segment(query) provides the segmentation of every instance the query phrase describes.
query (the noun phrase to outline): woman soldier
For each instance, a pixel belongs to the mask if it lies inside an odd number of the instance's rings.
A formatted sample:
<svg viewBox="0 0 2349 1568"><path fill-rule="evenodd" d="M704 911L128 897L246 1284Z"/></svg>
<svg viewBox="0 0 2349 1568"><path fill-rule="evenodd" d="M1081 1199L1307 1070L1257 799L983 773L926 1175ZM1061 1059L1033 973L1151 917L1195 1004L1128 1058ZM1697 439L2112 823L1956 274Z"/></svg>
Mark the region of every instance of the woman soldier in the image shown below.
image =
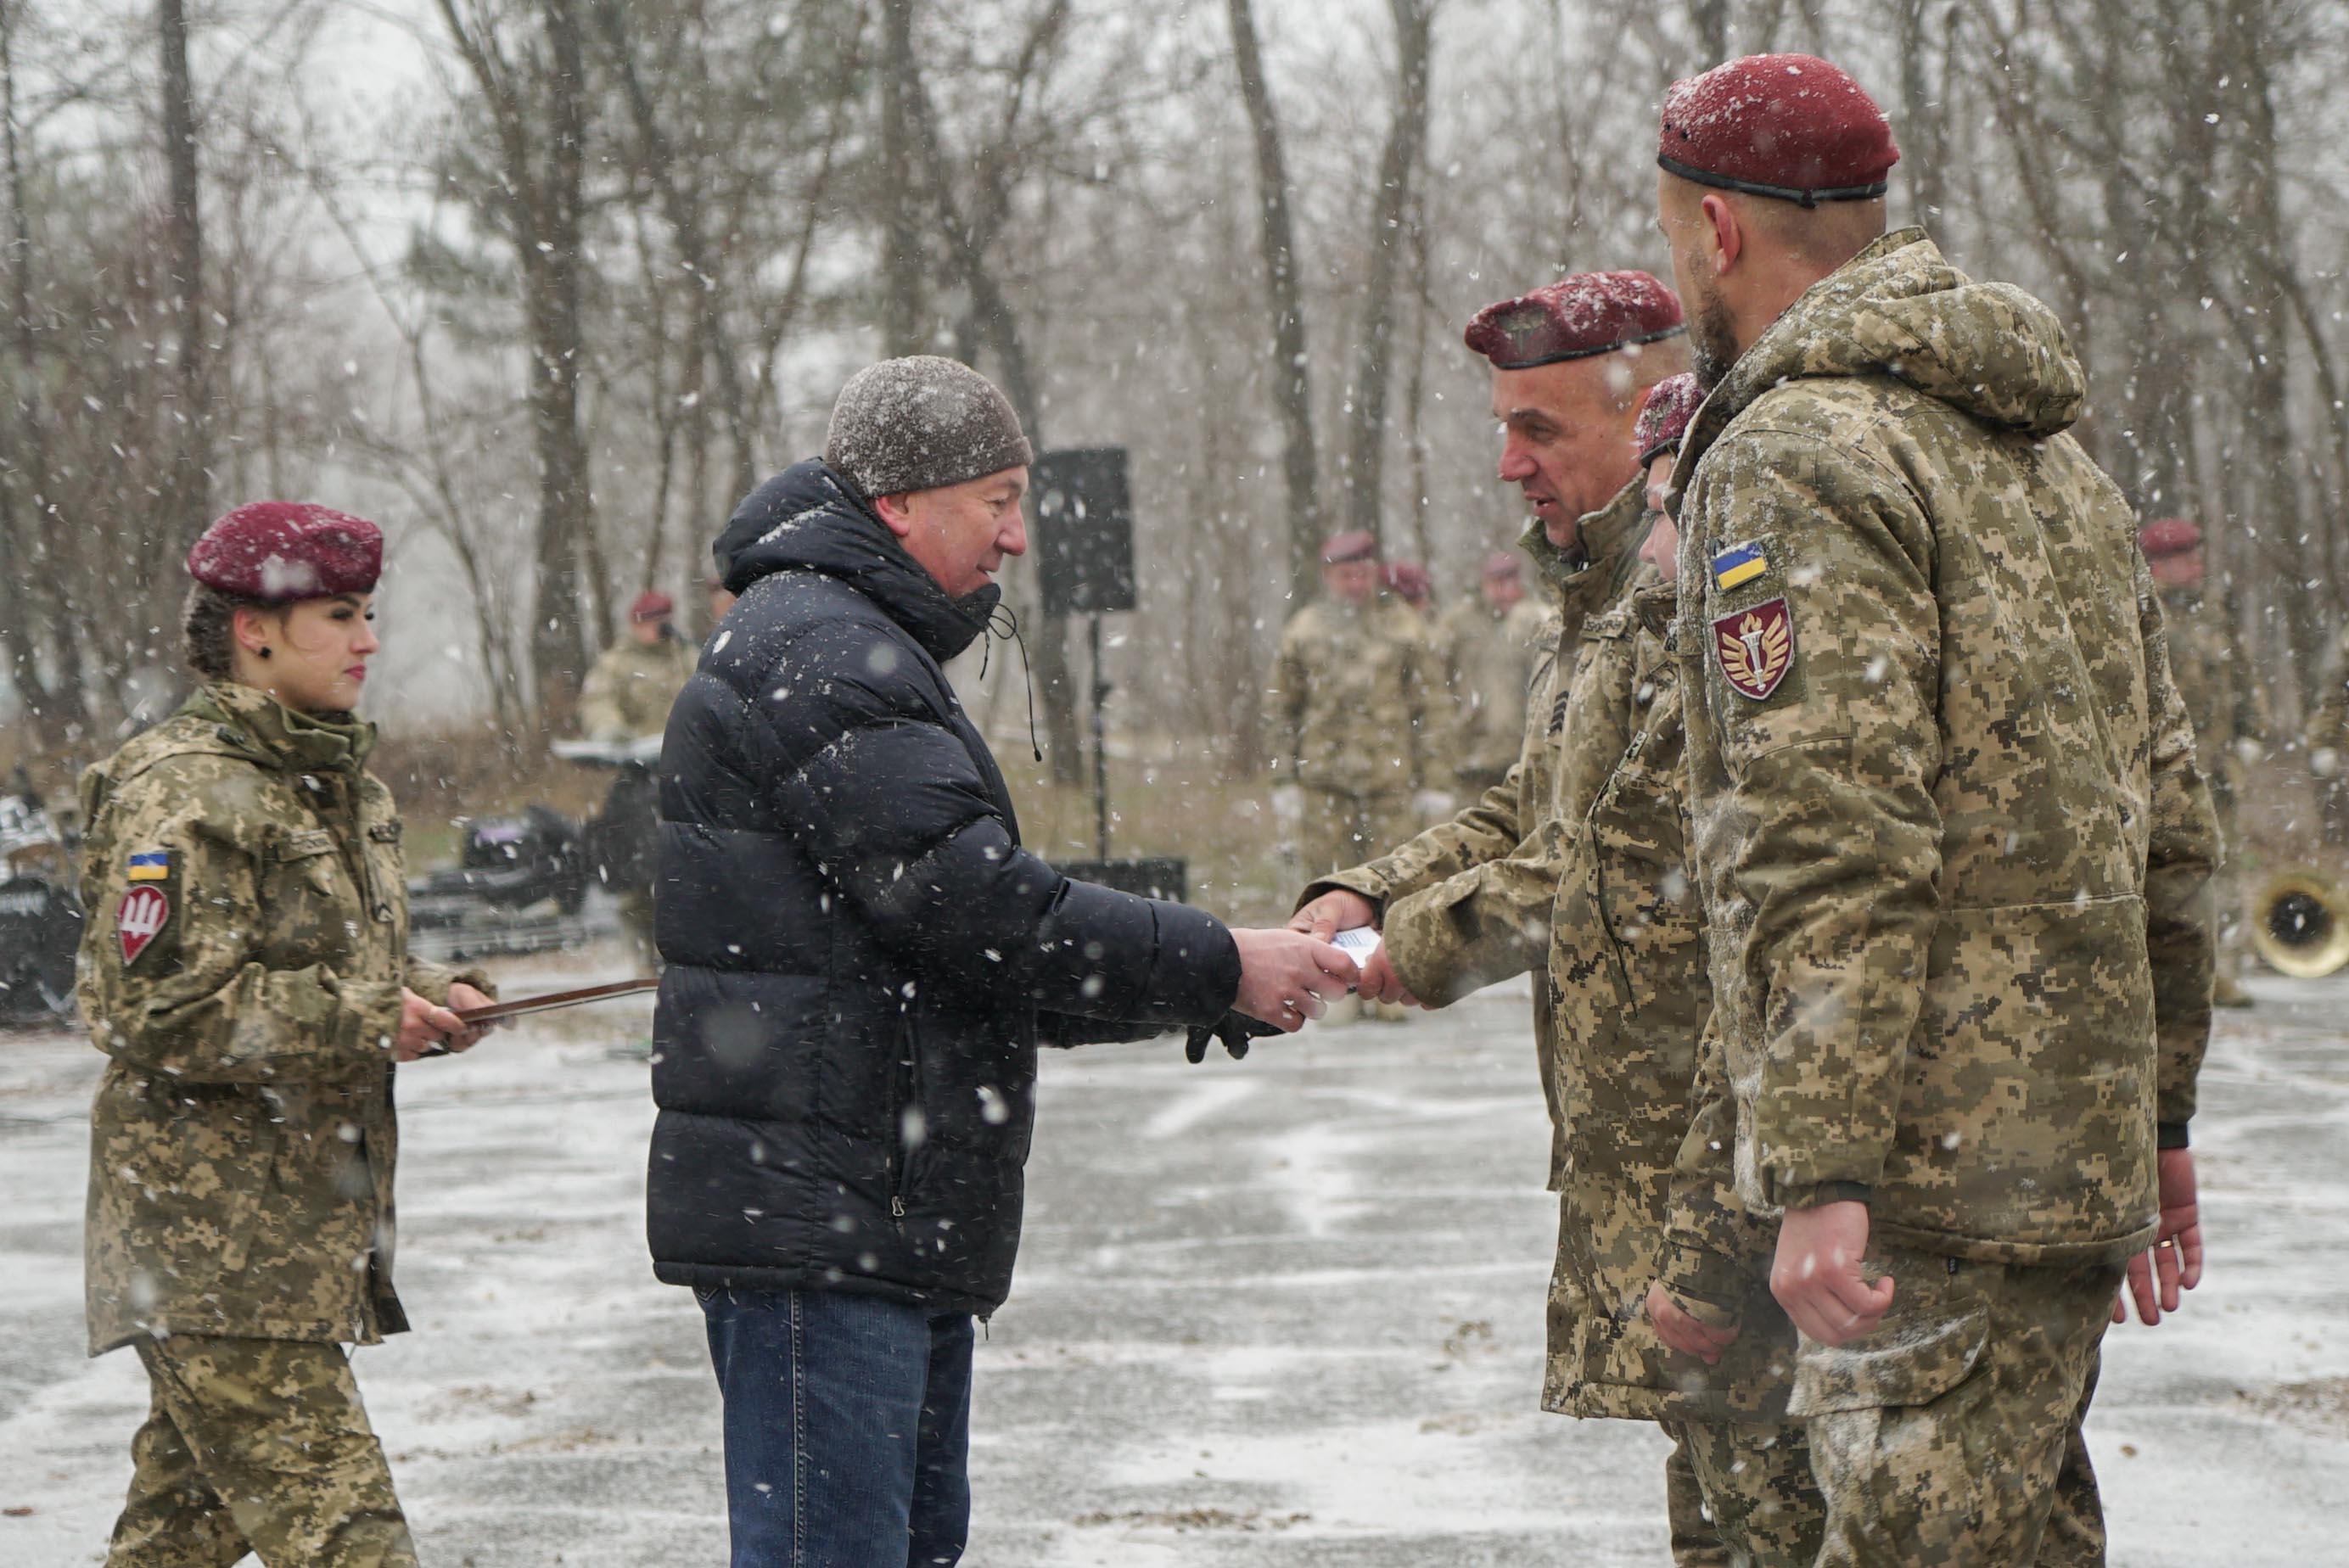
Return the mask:
<svg viewBox="0 0 2349 1568"><path fill-rule="evenodd" d="M450 1010L486 1004L488 985L409 958L399 823L388 789L363 768L376 730L351 716L378 641L369 624L382 539L373 523L312 505L268 501L240 507L212 524L189 552L183 650L201 685L175 717L131 741L84 776L84 899L91 913L79 961L79 1002L109 1063L95 1099L86 1253L91 1355L133 1342L151 1380L151 1412L133 1440L134 1479L112 1538L111 1568L231 1564L251 1552L271 1567L414 1564L413 1544L343 1350L407 1328L393 1286L394 1064L478 1038Z"/></svg>

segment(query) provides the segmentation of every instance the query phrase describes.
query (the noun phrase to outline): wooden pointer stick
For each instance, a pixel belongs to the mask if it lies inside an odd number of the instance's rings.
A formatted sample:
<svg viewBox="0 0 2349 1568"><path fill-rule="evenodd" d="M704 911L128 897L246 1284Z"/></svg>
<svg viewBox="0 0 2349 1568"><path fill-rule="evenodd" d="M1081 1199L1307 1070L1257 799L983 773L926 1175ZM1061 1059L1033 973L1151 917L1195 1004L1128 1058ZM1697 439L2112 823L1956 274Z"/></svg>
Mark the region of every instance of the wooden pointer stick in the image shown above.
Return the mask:
<svg viewBox="0 0 2349 1568"><path fill-rule="evenodd" d="M500 1021L521 1016L600 1001L656 989L659 983L657 977L639 977L624 981L497 1003L457 1011L455 1016L469 1026Z"/></svg>

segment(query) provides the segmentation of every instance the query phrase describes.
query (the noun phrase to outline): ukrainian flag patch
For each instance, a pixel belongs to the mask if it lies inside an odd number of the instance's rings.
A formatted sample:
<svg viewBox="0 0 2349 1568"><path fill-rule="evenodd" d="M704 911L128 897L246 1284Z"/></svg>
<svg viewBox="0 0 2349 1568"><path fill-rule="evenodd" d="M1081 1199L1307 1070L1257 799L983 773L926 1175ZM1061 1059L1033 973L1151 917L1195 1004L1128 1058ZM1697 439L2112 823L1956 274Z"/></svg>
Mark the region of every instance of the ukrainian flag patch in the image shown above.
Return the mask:
<svg viewBox="0 0 2349 1568"><path fill-rule="evenodd" d="M1771 568L1769 561L1762 547L1754 544L1740 544L1717 553L1713 559L1712 566L1716 590L1724 591L1733 589L1762 575Z"/></svg>
<svg viewBox="0 0 2349 1568"><path fill-rule="evenodd" d="M133 854L129 857L127 877L132 882L167 880L171 872L171 855L169 851L151 851Z"/></svg>

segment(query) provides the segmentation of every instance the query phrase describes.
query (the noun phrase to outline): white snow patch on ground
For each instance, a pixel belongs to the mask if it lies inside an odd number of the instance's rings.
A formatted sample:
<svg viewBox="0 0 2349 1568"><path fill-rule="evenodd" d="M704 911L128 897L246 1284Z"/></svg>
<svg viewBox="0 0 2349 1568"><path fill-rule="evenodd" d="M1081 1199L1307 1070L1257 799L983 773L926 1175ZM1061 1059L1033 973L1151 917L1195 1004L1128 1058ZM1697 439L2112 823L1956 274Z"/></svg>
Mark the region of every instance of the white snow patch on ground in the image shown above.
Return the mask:
<svg viewBox="0 0 2349 1568"><path fill-rule="evenodd" d="M1259 1042L1247 1061L1186 1065L1175 1042L1048 1056L1020 1278L979 1346L972 1568L1566 1568L1666 1562L1659 1434L1637 1423L1568 1421L1536 1409L1556 1201L1541 1190L1548 1140L1517 987L1402 1026L1362 1025ZM439 1568L623 1568L724 1561L717 1402L690 1295L652 1282L642 1243L643 1158L651 1119L643 1063L616 1051L647 1033L646 1001L533 1019L461 1058L404 1071L399 1283L419 1330L357 1359L426 1560ZM2134 1568L2272 1568L2337 1560L2349 1458L2349 1044L2340 1028L2349 981L2257 983L2259 1011L2222 1016L2198 1120L2211 1275L2174 1321L2112 1335L2091 1436L2111 1518L2115 1562ZM98 1563L147 1396L134 1357L81 1356L79 1243L88 1098L100 1059L81 1042L57 1035L0 1037L0 1562L19 1568ZM616 949L571 961L521 960L505 975L511 993L617 975Z"/></svg>

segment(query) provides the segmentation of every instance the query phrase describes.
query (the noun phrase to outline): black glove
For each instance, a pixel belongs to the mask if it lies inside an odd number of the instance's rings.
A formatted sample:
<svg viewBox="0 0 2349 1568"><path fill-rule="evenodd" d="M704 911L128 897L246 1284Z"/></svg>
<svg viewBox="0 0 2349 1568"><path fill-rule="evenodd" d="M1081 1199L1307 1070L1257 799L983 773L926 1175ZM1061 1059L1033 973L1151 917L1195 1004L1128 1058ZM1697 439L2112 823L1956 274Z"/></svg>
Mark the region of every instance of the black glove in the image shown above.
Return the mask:
<svg viewBox="0 0 2349 1568"><path fill-rule="evenodd" d="M1185 1049L1186 1059L1195 1064L1203 1062L1211 1041L1220 1040L1232 1058L1240 1059L1247 1055L1253 1038L1280 1032L1277 1026L1237 1012L1228 1012L1214 1026L1193 1026L1188 1030Z"/></svg>

